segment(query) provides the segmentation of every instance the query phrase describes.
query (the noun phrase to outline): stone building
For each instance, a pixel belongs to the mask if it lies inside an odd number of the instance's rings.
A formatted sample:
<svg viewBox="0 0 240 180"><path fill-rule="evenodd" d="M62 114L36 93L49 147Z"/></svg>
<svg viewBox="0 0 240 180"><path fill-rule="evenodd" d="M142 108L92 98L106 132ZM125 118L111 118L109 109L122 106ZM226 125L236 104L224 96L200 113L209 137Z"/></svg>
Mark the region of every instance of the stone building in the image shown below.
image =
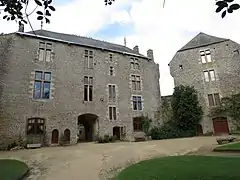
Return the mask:
<svg viewBox="0 0 240 180"><path fill-rule="evenodd" d="M147 115L154 119L155 115L160 103L159 65L155 63L152 50L147 50L147 56L140 55L138 45L132 49L124 46L79 36L41 30L33 32L17 32L0 36L0 138L0 144L4 145L12 142L20 136L27 139L31 143L37 143L58 144L60 137L65 137L65 141L72 144L77 142L77 140L92 141L98 135L102 136L107 135L115 135L119 138L124 138L128 140L134 140L134 137L142 133L142 127L139 118L142 114Z"/></svg>
<svg viewBox="0 0 240 180"><path fill-rule="evenodd" d="M174 79L175 86L182 85L186 85L193 86L198 91L199 99L204 111L204 117L201 123L198 127L198 134L212 132L215 134L229 133L234 127L229 118L225 117L213 117L209 116L209 112L210 108L219 105L221 98L240 91L240 57L239 52L240 45L234 41L205 34L206 33L200 33L177 52L169 64L171 74Z"/></svg>

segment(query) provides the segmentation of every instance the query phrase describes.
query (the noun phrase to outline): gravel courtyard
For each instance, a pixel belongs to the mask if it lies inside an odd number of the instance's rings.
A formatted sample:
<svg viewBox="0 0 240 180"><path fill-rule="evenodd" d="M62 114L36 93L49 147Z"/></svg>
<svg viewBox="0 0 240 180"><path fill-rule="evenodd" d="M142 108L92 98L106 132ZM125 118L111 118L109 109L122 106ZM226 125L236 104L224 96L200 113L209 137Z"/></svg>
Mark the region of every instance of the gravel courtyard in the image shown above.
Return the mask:
<svg viewBox="0 0 240 180"><path fill-rule="evenodd" d="M66 147L53 147L28 150L23 150L12 152L0 152L0 158L12 158L24 161L28 164L31 169L29 177L25 178L28 180L93 180L103 180L108 179L106 176L106 169L109 177L110 171L112 168L112 172L120 167L126 166L129 163L157 156L165 156L181 154L185 154L203 147L215 145L216 143L216 137L195 137L193 138L179 139L156 141L151 141L135 143L119 142L121 143L106 144L84 143Z"/></svg>

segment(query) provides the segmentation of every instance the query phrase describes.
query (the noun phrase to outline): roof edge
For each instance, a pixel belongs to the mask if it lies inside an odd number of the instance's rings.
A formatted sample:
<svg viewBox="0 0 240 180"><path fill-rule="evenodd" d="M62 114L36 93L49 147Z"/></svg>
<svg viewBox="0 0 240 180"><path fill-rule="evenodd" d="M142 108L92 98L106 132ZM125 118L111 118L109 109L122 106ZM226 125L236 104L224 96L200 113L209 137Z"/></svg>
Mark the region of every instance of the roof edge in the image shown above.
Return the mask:
<svg viewBox="0 0 240 180"><path fill-rule="evenodd" d="M189 48L181 49L176 52L180 52L188 50L197 48L201 47L205 47L211 45L221 43L227 41L231 40L230 39L226 39L221 41L210 43L209 43L202 45L197 46Z"/></svg>
<svg viewBox="0 0 240 180"><path fill-rule="evenodd" d="M37 35L25 32L15 32L15 34L20 35L33 37L38 38L46 39L54 41L61 42L69 44L73 44L75 45L89 47L101 50L107 50L112 52L116 52L124 55L128 55L132 56L139 57L146 59L150 59L148 57L140 54L139 55L137 54L121 51L117 51L112 49L101 48L99 47L93 46L86 44L84 44L68 41L55 38L53 38L45 36Z"/></svg>

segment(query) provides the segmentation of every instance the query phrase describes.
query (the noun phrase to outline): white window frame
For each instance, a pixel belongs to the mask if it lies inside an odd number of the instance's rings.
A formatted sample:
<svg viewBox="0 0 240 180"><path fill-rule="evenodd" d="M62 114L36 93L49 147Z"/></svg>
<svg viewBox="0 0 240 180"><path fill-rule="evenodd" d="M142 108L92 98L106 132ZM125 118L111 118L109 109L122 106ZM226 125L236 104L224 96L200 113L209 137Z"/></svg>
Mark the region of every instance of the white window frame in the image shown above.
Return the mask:
<svg viewBox="0 0 240 180"><path fill-rule="evenodd" d="M143 111L143 99L142 95L132 95L131 98L132 103L132 107L133 111ZM136 97L137 101L137 109L134 109L134 97ZM141 109L138 108L138 101L139 103L138 99L140 96L141 100L140 103L141 101Z"/></svg>
<svg viewBox="0 0 240 180"><path fill-rule="evenodd" d="M116 121L117 120L117 107L113 105L110 106L108 106L108 117L110 121ZM115 108L115 116L114 116L114 108ZM110 116L110 111L111 111L111 115L112 115L112 117ZM111 110L110 110L111 107ZM114 118L115 117L115 118Z"/></svg>
<svg viewBox="0 0 240 180"><path fill-rule="evenodd" d="M83 98L85 102L92 102L93 100L93 93L94 95L93 88L93 77L92 76L83 76L84 80L83 79L84 83L83 82L84 86L83 93ZM87 87L87 98L85 101L85 87ZM92 92L92 99L90 99L90 88ZM87 78L87 83L85 83L85 77ZM90 82L91 79L92 82Z"/></svg>
<svg viewBox="0 0 240 180"><path fill-rule="evenodd" d="M51 62L52 60L53 44L49 42L40 41L39 43L38 52L38 61L47 62ZM40 59L40 56L42 50L43 56L42 58L44 59ZM48 51L50 54L49 53L49 58L48 60L47 55ZM43 47L40 46L44 45L43 46Z"/></svg>
<svg viewBox="0 0 240 180"><path fill-rule="evenodd" d="M131 70L135 70L139 71L140 70L140 66L139 59L137 58L131 57L130 60L130 68Z"/></svg>
<svg viewBox="0 0 240 180"><path fill-rule="evenodd" d="M199 51L201 59L201 63L204 64L212 62L211 52L210 49L204 49L206 50L201 50Z"/></svg>
<svg viewBox="0 0 240 180"><path fill-rule="evenodd" d="M108 84L108 101L111 102L116 102L116 91L117 87L116 84ZM115 95L113 90L113 89L115 89ZM111 91L110 89L111 86Z"/></svg>
<svg viewBox="0 0 240 180"><path fill-rule="evenodd" d="M204 80L205 82L209 82L212 81L210 82L216 81L216 73L214 69L209 69L211 70L207 70L203 71L204 76Z"/></svg>

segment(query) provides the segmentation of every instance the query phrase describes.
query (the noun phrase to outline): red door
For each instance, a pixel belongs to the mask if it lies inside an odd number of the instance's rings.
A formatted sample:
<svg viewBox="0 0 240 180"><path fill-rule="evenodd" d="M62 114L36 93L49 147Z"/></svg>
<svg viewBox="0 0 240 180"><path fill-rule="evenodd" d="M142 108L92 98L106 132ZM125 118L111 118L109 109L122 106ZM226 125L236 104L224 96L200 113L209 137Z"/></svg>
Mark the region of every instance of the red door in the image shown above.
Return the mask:
<svg viewBox="0 0 240 180"><path fill-rule="evenodd" d="M221 117L217 117L219 118L214 118L213 121L214 134L216 135L229 134L229 130L227 118Z"/></svg>

